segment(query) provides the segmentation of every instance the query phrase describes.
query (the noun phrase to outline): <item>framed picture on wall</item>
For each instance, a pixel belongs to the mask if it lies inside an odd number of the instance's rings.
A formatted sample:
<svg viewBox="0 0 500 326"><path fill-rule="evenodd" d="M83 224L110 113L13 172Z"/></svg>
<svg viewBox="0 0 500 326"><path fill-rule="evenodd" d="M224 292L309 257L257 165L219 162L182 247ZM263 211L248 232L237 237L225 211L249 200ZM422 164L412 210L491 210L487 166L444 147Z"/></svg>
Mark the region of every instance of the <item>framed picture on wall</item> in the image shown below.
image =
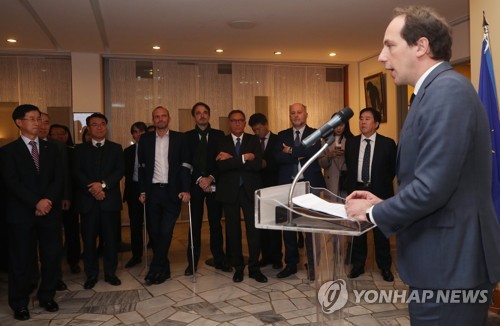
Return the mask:
<svg viewBox="0 0 500 326"><path fill-rule="evenodd" d="M365 93L366 107L370 107L380 112L382 117L381 122L383 123L387 122L387 116L386 93L386 75L383 73L379 73L364 78L364 85Z"/></svg>

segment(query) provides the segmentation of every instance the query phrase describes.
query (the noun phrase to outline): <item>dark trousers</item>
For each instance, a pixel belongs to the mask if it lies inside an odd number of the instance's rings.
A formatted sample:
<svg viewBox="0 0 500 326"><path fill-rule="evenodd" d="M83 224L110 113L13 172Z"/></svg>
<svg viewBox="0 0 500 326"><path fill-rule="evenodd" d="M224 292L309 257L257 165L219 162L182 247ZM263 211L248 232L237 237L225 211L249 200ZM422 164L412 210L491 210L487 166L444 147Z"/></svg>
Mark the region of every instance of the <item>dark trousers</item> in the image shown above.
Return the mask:
<svg viewBox="0 0 500 326"><path fill-rule="evenodd" d="M282 232L278 230L260 230L261 250L262 260L268 263L276 264L281 263L283 255L282 252Z"/></svg>
<svg viewBox="0 0 500 326"><path fill-rule="evenodd" d="M283 239L285 246L285 264L293 267L297 265L300 260L298 246L298 236L297 232L293 231L283 231ZM313 247L312 234L305 232L305 243L307 259L307 263L309 268L314 268L314 252Z"/></svg>
<svg viewBox="0 0 500 326"><path fill-rule="evenodd" d="M40 302L46 302L54 299L57 282L60 274L62 251L61 220L53 216L48 217L38 217L34 225L16 224L11 224L8 226L9 236L9 262L8 295L9 305L13 310L28 306L33 274L33 261L36 260L36 253L34 249L38 244L40 260L41 282L37 293L37 297Z"/></svg>
<svg viewBox="0 0 500 326"><path fill-rule="evenodd" d="M377 266L381 269L390 269L391 267L392 260L390 252L390 241L385 236L378 228L374 228L373 232L375 247L375 255ZM367 234L365 233L359 236L353 237L352 248L351 262L355 268L364 268L368 250L367 245Z"/></svg>
<svg viewBox="0 0 500 326"><path fill-rule="evenodd" d="M154 273L158 273L162 272L166 273L170 273L170 266L168 257L168 253L172 238L175 224L181 209L181 199L173 199L169 191L169 186L160 187L159 185L152 185L151 190L147 195L146 200L147 218L147 227L153 251L153 258L150 265L150 272Z"/></svg>
<svg viewBox="0 0 500 326"><path fill-rule="evenodd" d="M418 297L422 298L426 292L429 298L431 292L434 300L428 300L424 303L419 303L415 300L410 301L408 305L410 320L412 326L434 326L443 325L466 326L470 325L485 326L488 324L488 310L491 300L492 292L495 285L488 283L480 285L473 289L471 293L479 293L476 291L481 291L482 295L477 296L479 300L486 302L466 303L461 299L454 298L461 302L449 303L437 302L436 301L438 291L448 291L446 290L430 290L416 289L410 286L410 291L416 291L419 293Z"/></svg>
<svg viewBox="0 0 500 326"><path fill-rule="evenodd" d="M81 228L84 250L84 269L87 277L97 277L99 273L99 259L96 246L96 241L99 234L101 235L103 243L103 265L105 275L114 275L116 271L118 261L116 240L117 236L116 231L117 216L121 215L119 211L115 211L107 212L100 210L99 205L95 204L91 211L81 214Z"/></svg>
<svg viewBox="0 0 500 326"><path fill-rule="evenodd" d="M73 201L69 210L63 210L62 213L63 217L64 237L65 241L64 245L67 251L67 261L69 265L74 265L79 263L81 253L80 232L79 216L75 209L73 205L75 201Z"/></svg>
<svg viewBox="0 0 500 326"><path fill-rule="evenodd" d="M197 184L192 184L191 191L191 213L193 240L195 267L197 266L199 260L201 248L201 232L203 219L204 205L206 201L207 209L207 214L209 223L210 237L210 249L214 259L215 266L222 264L226 259L223 248L223 233L221 224L222 208L221 204L215 200L215 193L206 193ZM188 234L188 240L187 258L190 265L192 264L191 245L190 234Z"/></svg>
<svg viewBox="0 0 500 326"><path fill-rule="evenodd" d="M238 189L238 198L236 202L232 203L224 203L224 213L226 221L227 234L229 246L228 250L232 265L238 270L244 270L244 260L242 252L242 239L241 220L240 209L243 211L249 255L248 264L249 271L255 271L259 270L259 265L258 263L260 251L260 240L259 231L255 228L254 205L253 194L247 194L243 186Z"/></svg>
<svg viewBox="0 0 500 326"><path fill-rule="evenodd" d="M143 247L144 243L143 234L143 229L144 207L142 203L138 199L140 195L137 182L132 182L132 189L130 197L126 199L128 210L130 223L131 245L131 249L133 257L137 258L141 258L143 254Z"/></svg>

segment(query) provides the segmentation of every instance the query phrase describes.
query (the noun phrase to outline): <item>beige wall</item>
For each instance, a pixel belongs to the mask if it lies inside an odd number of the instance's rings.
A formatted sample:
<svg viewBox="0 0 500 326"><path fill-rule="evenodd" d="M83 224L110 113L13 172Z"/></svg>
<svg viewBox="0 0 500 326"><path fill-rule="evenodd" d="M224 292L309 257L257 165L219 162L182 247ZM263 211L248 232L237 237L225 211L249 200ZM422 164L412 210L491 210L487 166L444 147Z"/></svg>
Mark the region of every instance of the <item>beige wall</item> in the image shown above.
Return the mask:
<svg viewBox="0 0 500 326"><path fill-rule="evenodd" d="M485 12L489 25L490 45L496 80L497 94L500 93L500 38L500 1L496 0L470 0L470 32L471 74L471 80L477 90L479 78L481 46L483 35L482 20L483 22L483 11Z"/></svg>
<svg viewBox="0 0 500 326"><path fill-rule="evenodd" d="M101 55L96 53L71 53L72 77L72 86L73 112L104 112L104 97L102 63Z"/></svg>

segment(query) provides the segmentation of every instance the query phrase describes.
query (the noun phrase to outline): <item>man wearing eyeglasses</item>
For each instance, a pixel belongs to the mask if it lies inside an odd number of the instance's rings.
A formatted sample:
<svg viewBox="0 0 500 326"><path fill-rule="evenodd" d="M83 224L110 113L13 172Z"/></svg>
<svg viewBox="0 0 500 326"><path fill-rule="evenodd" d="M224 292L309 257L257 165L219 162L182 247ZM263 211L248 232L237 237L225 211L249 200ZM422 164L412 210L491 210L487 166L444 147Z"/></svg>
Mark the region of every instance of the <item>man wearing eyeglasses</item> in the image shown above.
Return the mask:
<svg viewBox="0 0 500 326"><path fill-rule="evenodd" d="M56 146L49 142L39 139L38 134L40 120L40 112L37 106L26 104L17 107L13 112L12 117L21 134L19 139L2 148L2 175L6 196L6 220L8 225L9 245L9 279L8 294L9 306L14 310L14 318L18 320L28 320L30 316L28 309L29 297L32 273L32 262L36 260L34 247L38 246L40 252L41 272L41 281L37 294L39 305L49 312L56 312L59 308L54 299L59 273L62 249L61 228L61 201L63 182L58 150Z"/></svg>
<svg viewBox="0 0 500 326"><path fill-rule="evenodd" d="M237 110L233 110L228 114L230 134L222 138L218 145L218 152L216 159L220 172L217 186L216 199L223 203L223 207L226 224L229 247L228 250L231 263L235 269L233 277L233 282L242 282L244 278L243 271L245 266L242 251L242 236L240 214L240 209L243 211L249 255L248 263L249 277L261 283L267 282L267 278L260 270L259 264L260 246L260 240L259 231L255 228L254 209L254 191L262 187L260 172L262 168L262 153L260 143L257 137L244 132L246 124L244 112Z"/></svg>
<svg viewBox="0 0 500 326"><path fill-rule="evenodd" d="M115 274L118 262L117 251L117 225L122 207L120 188L120 181L124 174L124 166L122 146L106 139L107 125L107 119L102 113L94 113L86 118L86 124L92 137L91 141L81 144L75 148L75 177L79 193L77 206L81 216L81 229L84 251L84 268L87 278L84 284L84 289L92 289L98 281L99 265L96 243L97 236L100 233L104 242L103 264L104 268L104 281L114 286L120 285L121 281Z"/></svg>

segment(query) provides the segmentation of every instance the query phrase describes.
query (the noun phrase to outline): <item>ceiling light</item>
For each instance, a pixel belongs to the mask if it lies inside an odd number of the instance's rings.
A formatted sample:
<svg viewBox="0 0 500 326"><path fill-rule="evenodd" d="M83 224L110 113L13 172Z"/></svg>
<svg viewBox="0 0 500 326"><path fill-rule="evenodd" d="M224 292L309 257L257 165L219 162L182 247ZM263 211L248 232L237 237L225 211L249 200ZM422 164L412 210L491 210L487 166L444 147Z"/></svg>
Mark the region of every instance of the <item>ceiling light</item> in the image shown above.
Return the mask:
<svg viewBox="0 0 500 326"><path fill-rule="evenodd" d="M215 52L219 53L223 53L225 51L222 49L216 49Z"/></svg>
<svg viewBox="0 0 500 326"><path fill-rule="evenodd" d="M328 54L330 55L328 56L333 57L337 55L337 54L333 52Z"/></svg>
<svg viewBox="0 0 500 326"><path fill-rule="evenodd" d="M276 55L280 55L283 53L281 51L277 51L273 53Z"/></svg>
<svg viewBox="0 0 500 326"><path fill-rule="evenodd" d="M8 41L7 42L11 43L15 43L18 41L15 39L10 38L6 40Z"/></svg>
<svg viewBox="0 0 500 326"><path fill-rule="evenodd" d="M160 46L156 45L154 46L153 47L154 50L159 50L160 48Z"/></svg>

